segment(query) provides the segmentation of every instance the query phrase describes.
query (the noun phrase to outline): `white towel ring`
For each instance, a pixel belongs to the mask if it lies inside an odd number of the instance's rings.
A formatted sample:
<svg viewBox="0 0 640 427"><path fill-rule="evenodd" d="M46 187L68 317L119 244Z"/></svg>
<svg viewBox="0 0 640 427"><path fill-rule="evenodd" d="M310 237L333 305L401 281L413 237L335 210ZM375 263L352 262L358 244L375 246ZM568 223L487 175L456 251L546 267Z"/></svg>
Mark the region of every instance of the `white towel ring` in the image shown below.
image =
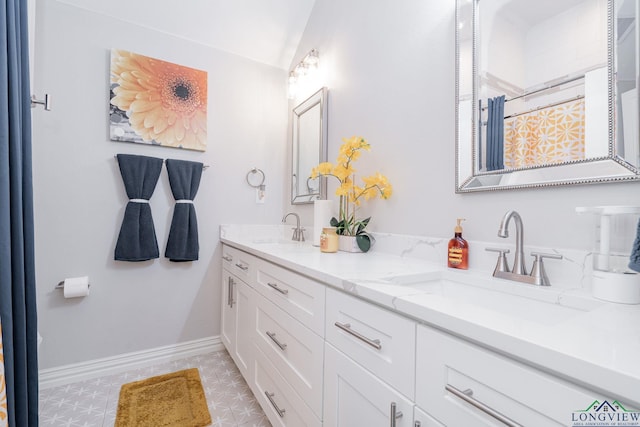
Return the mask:
<svg viewBox="0 0 640 427"><path fill-rule="evenodd" d="M246 176L246 180L249 186L253 187L254 188L260 188L263 186L265 179L265 175L263 171L260 169L255 167L249 171ZM261 178L260 182L256 184L252 182L252 176L257 174L261 174ZM256 182L255 179L254 182Z"/></svg>

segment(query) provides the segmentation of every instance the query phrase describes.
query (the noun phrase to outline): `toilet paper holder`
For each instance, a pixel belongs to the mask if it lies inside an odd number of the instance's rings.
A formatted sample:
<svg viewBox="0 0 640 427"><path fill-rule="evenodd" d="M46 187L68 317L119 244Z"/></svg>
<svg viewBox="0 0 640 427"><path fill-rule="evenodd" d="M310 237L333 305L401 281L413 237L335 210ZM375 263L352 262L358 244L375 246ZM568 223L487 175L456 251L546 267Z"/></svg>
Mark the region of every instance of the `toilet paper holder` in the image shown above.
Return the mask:
<svg viewBox="0 0 640 427"><path fill-rule="evenodd" d="M56 285L54 289L62 289L63 291L64 287L64 281L65 280L61 281ZM88 284L88 288L89 287L92 285Z"/></svg>

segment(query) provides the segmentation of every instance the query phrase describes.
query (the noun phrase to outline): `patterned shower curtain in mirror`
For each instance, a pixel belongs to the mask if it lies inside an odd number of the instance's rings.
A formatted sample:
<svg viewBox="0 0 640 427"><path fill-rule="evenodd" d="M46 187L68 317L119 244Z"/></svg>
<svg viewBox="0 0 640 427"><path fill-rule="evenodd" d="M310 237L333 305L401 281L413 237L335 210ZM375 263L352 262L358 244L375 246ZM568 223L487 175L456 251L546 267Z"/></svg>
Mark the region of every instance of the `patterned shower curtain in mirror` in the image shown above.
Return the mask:
<svg viewBox="0 0 640 427"><path fill-rule="evenodd" d="M28 56L27 0L3 0L0 19L0 42L4 48L0 50L0 318L2 322L2 335L8 423L9 427L38 427L38 382L36 298L34 256L34 237L31 150L31 117Z"/></svg>

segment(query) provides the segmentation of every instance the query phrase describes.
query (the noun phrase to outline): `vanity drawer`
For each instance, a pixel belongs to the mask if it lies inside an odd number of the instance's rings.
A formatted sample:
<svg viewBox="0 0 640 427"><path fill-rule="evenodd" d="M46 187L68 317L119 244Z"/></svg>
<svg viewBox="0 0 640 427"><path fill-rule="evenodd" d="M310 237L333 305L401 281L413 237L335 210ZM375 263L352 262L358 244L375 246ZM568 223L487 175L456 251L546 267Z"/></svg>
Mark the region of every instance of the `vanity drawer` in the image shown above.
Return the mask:
<svg viewBox="0 0 640 427"><path fill-rule="evenodd" d="M517 425L543 427L550 426L564 426L572 424L572 412L587 408L599 395L498 354L431 328L419 325L417 336L416 404L426 410L445 425L504 426L509 425L488 414L493 411L513 421ZM473 403L484 405L484 410L476 408Z"/></svg>
<svg viewBox="0 0 640 427"><path fill-rule="evenodd" d="M256 271L256 289L267 298L294 318L323 338L324 335L324 320L325 286L301 275L263 260L259 260Z"/></svg>
<svg viewBox="0 0 640 427"><path fill-rule="evenodd" d="M287 383L274 366L261 351L258 347L254 347L256 352L254 377L253 386L256 397L273 426L283 426L294 427L315 426L320 427L323 423L315 416L313 412Z"/></svg>
<svg viewBox="0 0 640 427"><path fill-rule="evenodd" d="M327 289L326 314L326 340L361 365L408 397L413 399L415 379L415 322L379 307L333 289Z"/></svg>
<svg viewBox="0 0 640 427"><path fill-rule="evenodd" d="M227 245L223 245L222 250L222 264L224 269L236 275L247 283L253 283L256 274L255 270L257 262L257 258L240 250Z"/></svg>
<svg viewBox="0 0 640 427"><path fill-rule="evenodd" d="M255 335L257 345L285 379L305 401L318 417L322 417L322 390L323 368L324 342L322 338L312 332L265 298L261 298L256 310Z"/></svg>

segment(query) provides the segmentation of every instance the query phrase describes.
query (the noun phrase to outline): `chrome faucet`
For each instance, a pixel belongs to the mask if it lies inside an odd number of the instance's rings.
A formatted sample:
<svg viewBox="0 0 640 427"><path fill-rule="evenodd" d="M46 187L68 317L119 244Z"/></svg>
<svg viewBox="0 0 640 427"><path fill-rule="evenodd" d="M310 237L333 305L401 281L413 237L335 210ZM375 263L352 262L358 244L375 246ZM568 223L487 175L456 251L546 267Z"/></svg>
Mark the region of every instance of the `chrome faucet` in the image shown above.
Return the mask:
<svg viewBox="0 0 640 427"><path fill-rule="evenodd" d="M288 217L288 216L293 215L296 219L296 226L293 230L292 240L296 241L303 242L305 241L304 234L305 229L300 226L300 219L298 214L293 212L290 212L283 216L282 221L285 224Z"/></svg>
<svg viewBox="0 0 640 427"><path fill-rule="evenodd" d="M511 219L513 218L516 226L516 244L513 267L511 270L512 273L523 275L527 275L526 267L524 262L523 239L523 225L521 217L516 211L512 210L505 214L500 224L498 232L498 237L505 238L509 237L508 228Z"/></svg>
<svg viewBox="0 0 640 427"><path fill-rule="evenodd" d="M550 282L544 268L543 262L543 258L562 259L562 255L533 252L530 254L535 258L531 273L528 275L524 260L523 225L521 216L516 211L512 210L505 214L500 224L498 232L498 237L505 238L509 237L508 226L513 217L516 228L516 244L513 267L509 269L505 254L511 252L507 249L491 248L486 248L487 251L498 252L499 256L498 261L493 273L494 277L502 278L535 285L544 286L549 286Z"/></svg>

